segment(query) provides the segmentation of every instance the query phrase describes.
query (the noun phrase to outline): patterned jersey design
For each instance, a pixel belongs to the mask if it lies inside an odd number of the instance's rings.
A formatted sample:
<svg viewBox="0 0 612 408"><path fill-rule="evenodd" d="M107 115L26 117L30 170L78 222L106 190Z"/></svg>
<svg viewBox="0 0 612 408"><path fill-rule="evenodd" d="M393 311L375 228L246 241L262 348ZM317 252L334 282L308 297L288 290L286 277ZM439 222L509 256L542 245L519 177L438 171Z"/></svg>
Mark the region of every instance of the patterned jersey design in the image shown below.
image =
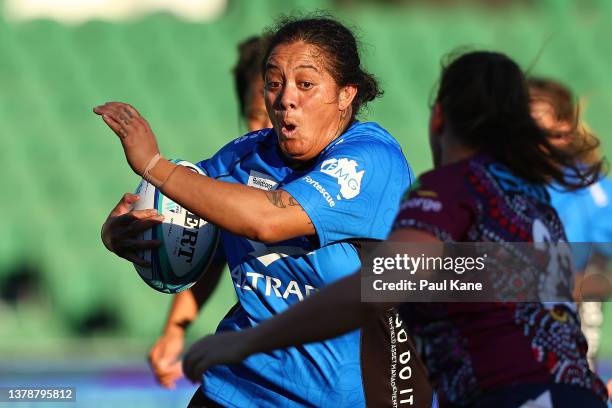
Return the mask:
<svg viewBox="0 0 612 408"><path fill-rule="evenodd" d="M605 401L606 393L603 383L588 369L585 343L573 303L500 303L470 303L404 304L401 309L403 317L419 341L424 359L442 403L468 405L487 391L519 382L551 382L576 385L590 389ZM428 172L420 177L418 189L412 191L403 203L394 228L414 228L429 232L444 242L495 242L501 244L515 242L531 242L554 243L566 240L562 224L551 205L545 187L531 184L515 176L503 165L486 156L482 155ZM570 294L572 277L569 259L558 254L550 254L536 267L543 268L553 259L562 261L561 270L566 271L564 291ZM534 271L514 275L518 289L528 292ZM504 268L500 268L495 279L503 279Z"/></svg>

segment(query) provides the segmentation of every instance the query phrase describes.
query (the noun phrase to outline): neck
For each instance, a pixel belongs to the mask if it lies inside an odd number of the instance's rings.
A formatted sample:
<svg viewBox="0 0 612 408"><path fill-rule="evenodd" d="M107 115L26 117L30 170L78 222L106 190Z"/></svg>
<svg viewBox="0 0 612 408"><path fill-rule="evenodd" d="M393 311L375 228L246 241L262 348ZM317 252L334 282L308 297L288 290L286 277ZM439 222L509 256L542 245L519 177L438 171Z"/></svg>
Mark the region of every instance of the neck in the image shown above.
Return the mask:
<svg viewBox="0 0 612 408"><path fill-rule="evenodd" d="M472 157L478 153L477 149L471 148L457 142L453 136L449 134L443 134L442 139L441 165L449 165Z"/></svg>

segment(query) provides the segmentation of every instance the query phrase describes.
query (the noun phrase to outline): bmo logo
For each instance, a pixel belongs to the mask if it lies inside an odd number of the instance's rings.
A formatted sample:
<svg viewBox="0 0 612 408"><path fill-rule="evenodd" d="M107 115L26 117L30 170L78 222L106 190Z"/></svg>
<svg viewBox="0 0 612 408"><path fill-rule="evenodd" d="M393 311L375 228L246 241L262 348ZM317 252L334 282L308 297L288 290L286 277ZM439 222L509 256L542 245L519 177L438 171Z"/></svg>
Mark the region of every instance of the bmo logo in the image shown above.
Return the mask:
<svg viewBox="0 0 612 408"><path fill-rule="evenodd" d="M354 160L343 158L339 159L333 158L323 161L321 167L321 171L324 173L336 178L340 188L340 194L337 195L336 199L350 199L356 197L360 192L361 183L365 170L357 171L358 163Z"/></svg>

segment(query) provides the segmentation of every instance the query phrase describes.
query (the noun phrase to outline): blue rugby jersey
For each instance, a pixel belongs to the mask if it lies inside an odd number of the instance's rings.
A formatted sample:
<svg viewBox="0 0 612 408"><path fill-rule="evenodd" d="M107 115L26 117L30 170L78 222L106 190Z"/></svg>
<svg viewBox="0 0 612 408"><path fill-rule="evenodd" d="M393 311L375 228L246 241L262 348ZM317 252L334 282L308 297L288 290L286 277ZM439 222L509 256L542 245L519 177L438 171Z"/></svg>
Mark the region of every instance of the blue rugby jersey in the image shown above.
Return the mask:
<svg viewBox="0 0 612 408"><path fill-rule="evenodd" d="M324 149L310 169L295 171L287 167L280 157L276 136L272 128L250 133L229 143L210 159L199 163L209 176L224 181L243 184L267 190L282 189L291 194L308 214L316 229L316 238L300 237L268 245L222 230L223 246L239 302L219 324L218 331L240 330L254 326L280 312L322 287L357 271L360 266L358 249L349 241L363 239L386 239L399 207L400 199L411 182L412 174L396 140L378 124L357 122ZM334 339L292 348L254 355L237 365L213 367L204 374L202 390L211 399L225 406L244 407L365 406L360 360L360 332L355 331Z"/></svg>
<svg viewBox="0 0 612 408"><path fill-rule="evenodd" d="M608 258L612 258L612 180L604 178L588 187L574 191L566 191L558 185L549 186L548 191L551 198L551 204L557 211L564 226L568 241L572 243L589 243L593 244L591 249ZM576 270L581 271L586 267L590 252L586 245L579 245L572 249Z"/></svg>

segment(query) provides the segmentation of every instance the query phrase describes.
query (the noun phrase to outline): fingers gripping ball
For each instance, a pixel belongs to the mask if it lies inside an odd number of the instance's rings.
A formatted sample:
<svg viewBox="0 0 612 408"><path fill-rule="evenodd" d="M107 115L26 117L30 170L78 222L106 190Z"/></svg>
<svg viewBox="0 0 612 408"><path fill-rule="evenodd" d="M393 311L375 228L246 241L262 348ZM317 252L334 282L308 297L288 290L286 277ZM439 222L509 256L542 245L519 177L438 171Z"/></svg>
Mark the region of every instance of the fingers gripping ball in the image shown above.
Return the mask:
<svg viewBox="0 0 612 408"><path fill-rule="evenodd" d="M145 231L140 239L147 240L161 240L161 245L157 248L143 251L142 258L150 262L151 267L145 267L133 264L141 277L148 285L157 290L166 293L176 293L189 288L196 282L212 261L219 239L219 232L216 226L202 219L163 195L156 187L142 179L135 192L142 197L134 204L134 210L155 208L164 218L163 223ZM202 170L192 163L181 160L172 160L172 162L186 167L202 175L206 175Z"/></svg>

